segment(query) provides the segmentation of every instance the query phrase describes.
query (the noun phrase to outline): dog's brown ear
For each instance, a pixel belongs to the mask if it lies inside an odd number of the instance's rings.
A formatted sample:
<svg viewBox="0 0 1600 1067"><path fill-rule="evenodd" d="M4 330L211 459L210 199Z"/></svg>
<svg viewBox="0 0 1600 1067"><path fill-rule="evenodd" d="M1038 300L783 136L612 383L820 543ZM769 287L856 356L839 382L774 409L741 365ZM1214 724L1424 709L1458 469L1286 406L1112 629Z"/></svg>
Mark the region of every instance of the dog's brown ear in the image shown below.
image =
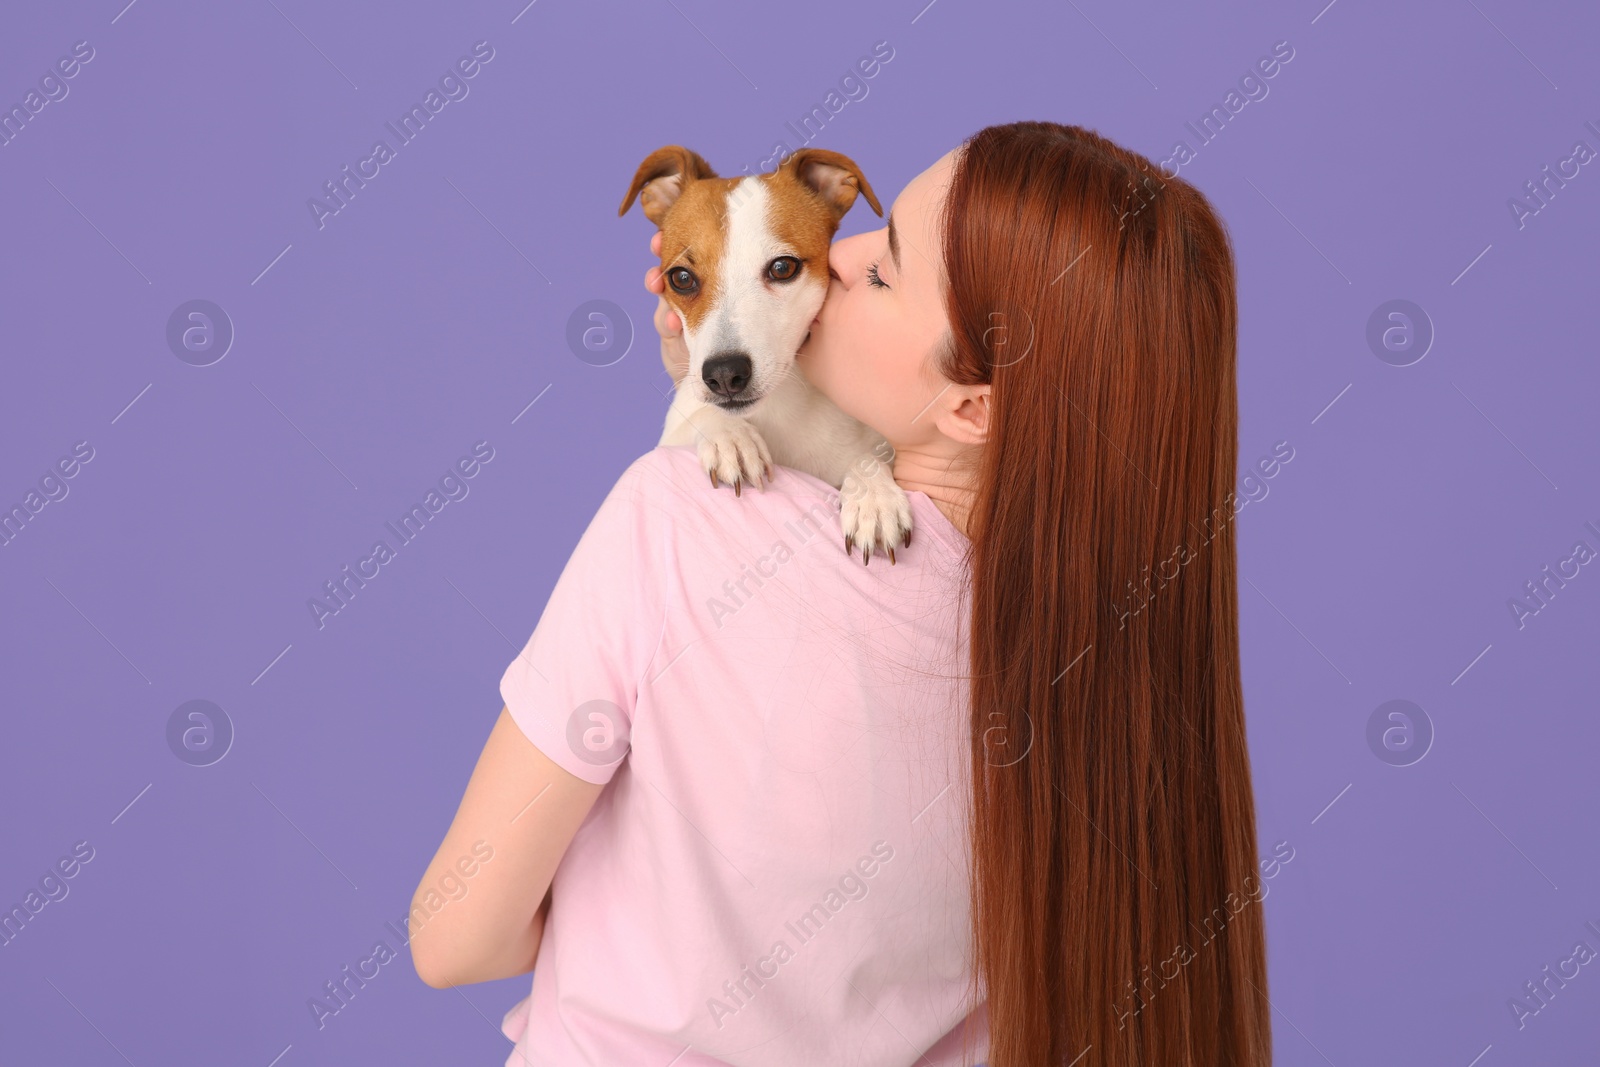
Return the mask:
<svg viewBox="0 0 1600 1067"><path fill-rule="evenodd" d="M695 180L718 177L710 165L696 153L682 146L670 144L650 154L638 168L619 211L619 216L624 215L638 194L644 214L660 228L668 211L688 183Z"/></svg>
<svg viewBox="0 0 1600 1067"><path fill-rule="evenodd" d="M879 202L860 169L850 158L833 151L807 148L796 151L785 160L780 169L790 170L799 181L821 197L833 211L837 222L851 208L859 190L877 215L884 215Z"/></svg>

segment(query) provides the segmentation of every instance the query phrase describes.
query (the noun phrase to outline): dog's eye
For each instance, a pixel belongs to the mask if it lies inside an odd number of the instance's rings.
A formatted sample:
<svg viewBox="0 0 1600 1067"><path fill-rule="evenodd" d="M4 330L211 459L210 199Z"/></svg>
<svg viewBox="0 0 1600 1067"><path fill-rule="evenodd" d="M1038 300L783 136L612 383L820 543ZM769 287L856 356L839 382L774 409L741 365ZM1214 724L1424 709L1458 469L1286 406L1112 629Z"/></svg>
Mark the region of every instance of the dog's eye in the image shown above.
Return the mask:
<svg viewBox="0 0 1600 1067"><path fill-rule="evenodd" d="M798 275L801 264L795 257L785 256L772 260L767 269L767 273L770 280L781 282L791 280Z"/></svg>
<svg viewBox="0 0 1600 1067"><path fill-rule="evenodd" d="M692 271L687 268L678 267L669 271L667 277L668 282L675 292L685 295L691 295L697 291L699 287L698 279Z"/></svg>

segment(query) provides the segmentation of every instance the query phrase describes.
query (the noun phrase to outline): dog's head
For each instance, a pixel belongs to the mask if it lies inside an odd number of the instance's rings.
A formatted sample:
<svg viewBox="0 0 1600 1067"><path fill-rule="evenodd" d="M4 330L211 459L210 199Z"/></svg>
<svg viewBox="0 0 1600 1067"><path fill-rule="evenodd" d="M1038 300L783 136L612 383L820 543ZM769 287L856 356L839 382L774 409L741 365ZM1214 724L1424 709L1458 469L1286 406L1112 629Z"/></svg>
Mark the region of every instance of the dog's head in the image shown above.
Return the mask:
<svg viewBox="0 0 1600 1067"><path fill-rule="evenodd" d="M829 289L829 243L859 191L878 215L883 213L875 194L854 162L837 152L805 148L790 154L775 172L752 177L719 178L701 156L676 144L655 151L639 166L618 214L625 214L637 195L645 215L661 229L661 263L666 282L665 299L681 318L690 359L688 374L705 401L733 414L747 414L792 371L795 353L805 339Z"/></svg>

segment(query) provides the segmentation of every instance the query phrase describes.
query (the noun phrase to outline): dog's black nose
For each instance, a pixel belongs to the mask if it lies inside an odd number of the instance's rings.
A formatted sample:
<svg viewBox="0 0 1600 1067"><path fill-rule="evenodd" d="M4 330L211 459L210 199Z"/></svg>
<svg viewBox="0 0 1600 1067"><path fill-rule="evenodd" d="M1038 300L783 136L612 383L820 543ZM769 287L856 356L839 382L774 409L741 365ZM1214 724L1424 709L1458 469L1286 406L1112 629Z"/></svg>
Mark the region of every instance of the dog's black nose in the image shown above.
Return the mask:
<svg viewBox="0 0 1600 1067"><path fill-rule="evenodd" d="M747 355L739 353L716 356L704 362L702 372L702 380L712 393L720 397L735 398L745 390L752 376L752 361Z"/></svg>

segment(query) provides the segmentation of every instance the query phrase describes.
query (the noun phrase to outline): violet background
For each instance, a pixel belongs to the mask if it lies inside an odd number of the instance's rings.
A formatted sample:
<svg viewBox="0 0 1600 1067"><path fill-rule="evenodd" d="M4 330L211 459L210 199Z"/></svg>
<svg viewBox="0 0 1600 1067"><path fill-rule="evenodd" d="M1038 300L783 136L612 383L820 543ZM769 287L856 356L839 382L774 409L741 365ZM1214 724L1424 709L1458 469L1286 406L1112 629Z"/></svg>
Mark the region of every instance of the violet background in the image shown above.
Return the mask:
<svg viewBox="0 0 1600 1067"><path fill-rule="evenodd" d="M1181 173L1210 196L1231 229L1240 269L1240 473L1284 439L1296 455L1238 516L1246 694L1262 848L1287 840L1296 852L1266 899L1279 1064L1556 1064L1591 1059L1600 1030L1600 971L1586 966L1520 1031L1506 1002L1600 923L1595 706L1600 573L1588 566L1520 631L1506 602L1600 523L1594 310L1600 174L1591 163L1519 230L1506 201L1600 126L1599 17L1591 5L1470 0L1399 5L905 2L755 6L695 0L312 4L305 0L98 0L0 11L0 103L11 106L79 39L97 55L0 155L0 504L9 509L80 439L96 456L0 555L3 650L0 905L11 906L79 839L96 857L0 954L0 1062L22 1064L501 1063L510 1047L496 1027L527 978L447 992L425 988L402 956L319 1031L306 1002L402 918L500 704L496 684L593 512L623 467L656 444L668 390L650 324L648 222L616 211L637 162L661 144L687 143L726 175L759 164L878 40L895 54L814 141L854 156L887 205L911 176L984 124L1034 117L1087 125L1157 160L1280 39L1296 55ZM496 457L344 610L318 630L305 603L481 439ZM496 57L320 231L305 204L480 39ZM1437 332L1426 358L1401 368L1379 360L1364 339L1373 309L1396 297L1421 304ZM165 340L173 309L199 297L221 305L237 333L227 357L202 368L178 360ZM1367 719L1382 702L1404 698L1424 708L1436 736L1421 762L1392 767L1368 750ZM221 762L191 767L167 747L168 717L192 698L221 705L237 733ZM609 367L580 360L566 342L569 316L587 300L614 301L642 335ZM858 205L842 234L881 224Z"/></svg>

